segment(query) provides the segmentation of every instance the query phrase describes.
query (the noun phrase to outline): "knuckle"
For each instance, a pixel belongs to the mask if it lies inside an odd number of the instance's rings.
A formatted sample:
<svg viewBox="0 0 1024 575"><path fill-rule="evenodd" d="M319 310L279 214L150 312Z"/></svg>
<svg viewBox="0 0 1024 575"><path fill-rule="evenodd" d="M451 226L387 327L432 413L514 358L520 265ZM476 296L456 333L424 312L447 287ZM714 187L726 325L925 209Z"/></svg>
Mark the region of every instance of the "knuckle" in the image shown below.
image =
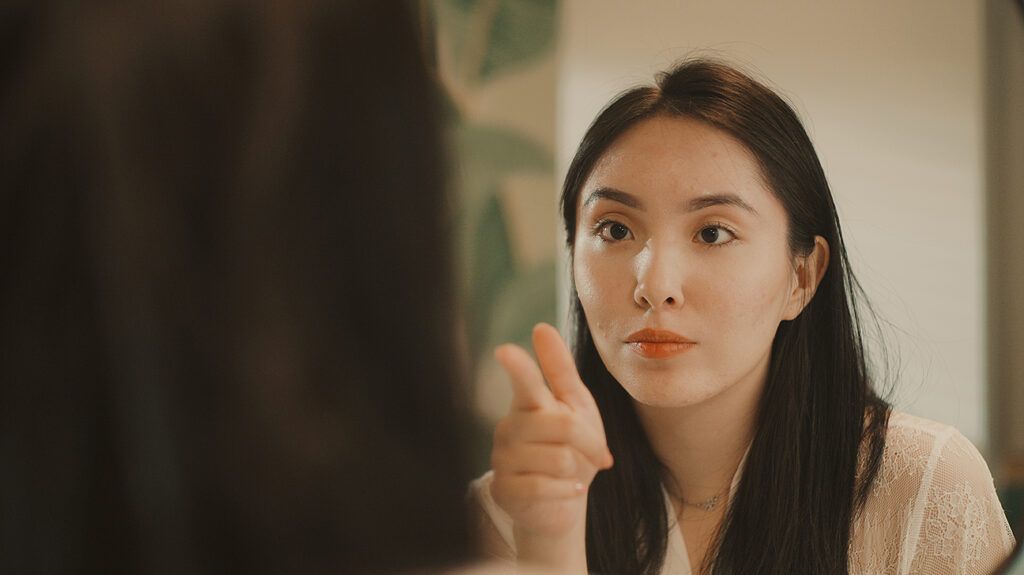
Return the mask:
<svg viewBox="0 0 1024 575"><path fill-rule="evenodd" d="M524 484L523 489L525 496L531 499L538 499L544 497L544 490L545 482L543 479L536 477L529 477Z"/></svg>
<svg viewBox="0 0 1024 575"><path fill-rule="evenodd" d="M567 438L573 435L577 426L577 420L575 415L570 412L566 412L555 415L555 427L560 436Z"/></svg>
<svg viewBox="0 0 1024 575"><path fill-rule="evenodd" d="M557 449L555 453L554 462L556 472L559 476L566 477L574 475L577 470L576 458L570 449L562 447Z"/></svg>

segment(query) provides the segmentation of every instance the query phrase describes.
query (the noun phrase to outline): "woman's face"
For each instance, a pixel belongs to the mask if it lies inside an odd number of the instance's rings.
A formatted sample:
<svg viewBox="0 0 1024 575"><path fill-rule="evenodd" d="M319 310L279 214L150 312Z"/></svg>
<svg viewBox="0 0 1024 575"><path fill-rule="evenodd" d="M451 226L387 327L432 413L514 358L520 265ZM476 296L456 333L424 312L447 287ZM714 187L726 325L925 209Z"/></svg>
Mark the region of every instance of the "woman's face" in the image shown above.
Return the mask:
<svg viewBox="0 0 1024 575"><path fill-rule="evenodd" d="M656 116L630 128L605 152L584 184L578 202L573 267L575 284L598 351L610 372L640 405L676 407L698 404L736 386L759 390L766 376L772 342L781 320L795 318L802 308L796 263L788 248L786 211L763 181L755 160L743 145L722 131L692 119Z"/></svg>

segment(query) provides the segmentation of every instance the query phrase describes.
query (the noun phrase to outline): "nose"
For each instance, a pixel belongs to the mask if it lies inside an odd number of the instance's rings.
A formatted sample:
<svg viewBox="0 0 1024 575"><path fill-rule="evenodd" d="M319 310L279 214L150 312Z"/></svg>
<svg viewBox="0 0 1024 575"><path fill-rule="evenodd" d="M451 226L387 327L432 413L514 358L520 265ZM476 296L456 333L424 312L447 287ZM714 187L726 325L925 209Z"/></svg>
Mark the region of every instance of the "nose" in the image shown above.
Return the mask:
<svg viewBox="0 0 1024 575"><path fill-rule="evenodd" d="M637 305L643 308L669 310L681 307L684 303L683 286L683 275L684 265L679 259L672 257L671 250L657 249L652 246L648 245L637 255L636 264L636 286L634 292L634 300Z"/></svg>

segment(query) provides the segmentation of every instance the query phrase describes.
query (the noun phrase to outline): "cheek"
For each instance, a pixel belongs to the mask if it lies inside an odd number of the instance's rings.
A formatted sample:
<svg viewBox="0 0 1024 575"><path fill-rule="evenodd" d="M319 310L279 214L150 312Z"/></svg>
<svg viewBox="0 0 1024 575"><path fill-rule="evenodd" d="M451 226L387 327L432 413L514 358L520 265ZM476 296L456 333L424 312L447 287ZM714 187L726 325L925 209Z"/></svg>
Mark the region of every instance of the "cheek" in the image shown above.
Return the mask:
<svg viewBox="0 0 1024 575"><path fill-rule="evenodd" d="M573 270L573 277L578 296L585 312L591 321L597 319L599 311L606 306L600 305L603 300L608 300L608 288L603 276L607 275L587 252L582 250L574 257Z"/></svg>
<svg viewBox="0 0 1024 575"><path fill-rule="evenodd" d="M766 265L747 262L747 264L724 276L716 298L712 315L720 319L730 333L751 335L769 333L773 335L781 320L789 292L789 283L786 268L780 265Z"/></svg>
<svg viewBox="0 0 1024 575"><path fill-rule="evenodd" d="M628 305L631 301L629 281L630 276L622 271L612 258L598 257L586 249L578 249L573 260L573 276L578 296L585 312L592 331L599 332L613 322L624 305Z"/></svg>

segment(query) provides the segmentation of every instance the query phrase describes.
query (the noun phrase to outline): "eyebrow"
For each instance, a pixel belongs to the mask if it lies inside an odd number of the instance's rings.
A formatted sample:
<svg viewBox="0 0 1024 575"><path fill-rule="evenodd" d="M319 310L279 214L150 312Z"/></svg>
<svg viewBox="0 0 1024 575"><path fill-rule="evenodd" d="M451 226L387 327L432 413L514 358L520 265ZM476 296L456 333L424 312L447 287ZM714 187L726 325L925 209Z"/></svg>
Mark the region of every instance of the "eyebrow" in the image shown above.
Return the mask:
<svg viewBox="0 0 1024 575"><path fill-rule="evenodd" d="M632 208L644 211L643 205L639 198L623 191L608 187L600 187L589 194L582 207L586 207L601 199L605 199L617 202Z"/></svg>
<svg viewBox="0 0 1024 575"><path fill-rule="evenodd" d="M732 206L740 208L756 216L758 213L752 206L737 195L732 193L722 193L701 196L690 200L684 204L683 211L689 213L716 206ZM644 211L643 204L639 198L626 192L610 187L600 187L589 194L584 203L584 208L601 199L605 199L619 203L631 208Z"/></svg>
<svg viewBox="0 0 1024 575"><path fill-rule="evenodd" d="M722 194L713 194L692 199L687 204L686 211L692 212L715 206L732 206L740 208L747 211L756 216L758 213L753 207L737 195L730 193L724 193Z"/></svg>

